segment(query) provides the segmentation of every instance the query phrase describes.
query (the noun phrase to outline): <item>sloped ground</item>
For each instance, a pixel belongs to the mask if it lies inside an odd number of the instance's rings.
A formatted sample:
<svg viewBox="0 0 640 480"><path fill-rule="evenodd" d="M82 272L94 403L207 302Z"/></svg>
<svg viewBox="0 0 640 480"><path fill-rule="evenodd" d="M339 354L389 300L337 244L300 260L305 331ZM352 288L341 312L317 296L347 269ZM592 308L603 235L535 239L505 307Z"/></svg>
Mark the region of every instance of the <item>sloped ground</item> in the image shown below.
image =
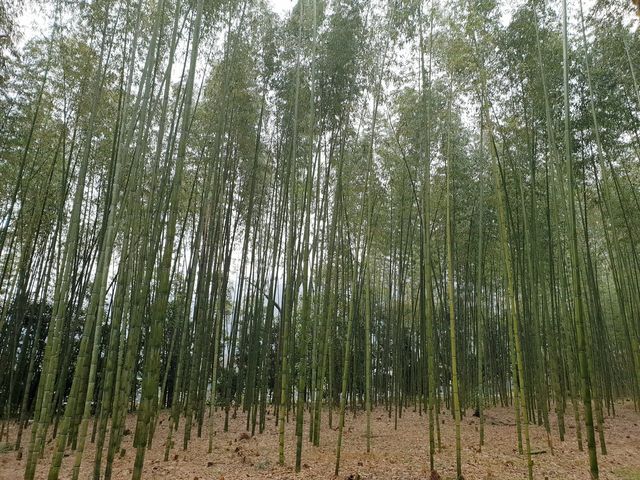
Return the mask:
<svg viewBox="0 0 640 480"><path fill-rule="evenodd" d="M243 436L246 417L240 414L230 422L229 432L222 432L223 412L217 412L215 420L216 433L213 453L207 454L208 440L205 426L201 439L194 437L187 451L181 450L182 431L175 437L178 448L173 449L169 462L163 462L164 447L167 431L166 413L157 431L153 448L147 452L143 479L215 480L254 479L327 479L333 477L337 431L329 429L325 411L320 448L314 448L305 440L303 447L303 470L297 475L293 470L295 455L294 416L286 429L286 466L278 466L278 432L271 414L265 433L248 439ZM421 416L411 408L404 411L396 430L386 411L378 409L372 414L372 452L366 455L365 416L360 412L356 418L348 413L345 427L340 479L428 479L428 433L426 415ZM494 480L526 479L526 459L517 453L517 441L513 410L505 408L493 408L486 412L486 443L481 452L478 448L478 419L469 415L462 420L463 472L466 480ZM640 480L640 416L628 402L617 406L617 416L606 420L607 457L599 454L601 480ZM549 449L544 428L531 425L534 478L553 480L588 480L589 476L587 453L578 451L572 414L566 416L568 434L565 442L560 443L554 430L554 455ZM437 472L443 480L455 478L455 449L454 424L450 415L441 415L440 420L442 447L436 458ZM16 454L0 444L0 480L23 479L25 459L16 460ZM125 456L117 459L114 466L114 480L130 479L135 454L130 433L124 439ZM95 445L88 443L81 471L81 479L91 479ZM61 478L69 478L73 459L72 454L64 459ZM48 458L39 463L37 479L46 479ZM128 427L133 431L136 417L129 416ZM47 445L47 452L54 448L52 442ZM334 428L339 417L334 413ZM12 431L9 439L16 438Z"/></svg>

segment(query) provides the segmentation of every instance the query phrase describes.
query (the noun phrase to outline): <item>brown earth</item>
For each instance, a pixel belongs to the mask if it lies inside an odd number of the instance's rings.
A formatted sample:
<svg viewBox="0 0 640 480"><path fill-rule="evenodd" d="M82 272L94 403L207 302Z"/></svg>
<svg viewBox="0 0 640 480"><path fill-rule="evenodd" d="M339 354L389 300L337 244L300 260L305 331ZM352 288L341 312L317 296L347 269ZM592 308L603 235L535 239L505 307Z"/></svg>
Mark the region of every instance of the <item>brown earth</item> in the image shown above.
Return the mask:
<svg viewBox="0 0 640 480"><path fill-rule="evenodd" d="M208 440L206 425L201 438L195 438L195 431L187 452L181 449L182 442L181 429L175 438L178 448L174 448L168 462L163 462L164 448L167 431L166 413L156 433L153 447L146 455L143 479L213 480L256 479L328 479L333 477L337 431L329 429L324 411L321 447L315 448L305 440L303 446L303 469L296 475L293 470L295 455L294 417L286 427L286 466L278 466L278 433L273 416L269 416L266 432L250 439L243 435L246 417L241 415L230 421L229 432L222 432L223 413L217 412L215 419L214 453L207 454ZM366 454L365 416L361 413L355 418L348 413L345 427L340 479L428 479L428 441L427 419L411 409L405 411L396 428L384 410L378 408L372 415L372 452ZM463 471L466 480L527 479L526 458L517 452L517 441L513 410L505 408L492 408L486 412L486 443L481 452L478 447L478 418L469 415L462 419ZM606 419L605 431L608 455L598 455L602 480L640 480L640 417L631 404L617 404L617 415ZM544 427L530 426L534 466L534 478L550 480L589 480L588 453L578 451L573 415L566 415L567 433L565 442L559 442L555 428L553 437L554 453L550 452ZM455 456L454 423L451 417L443 414L440 420L442 448L436 455L436 469L442 480L453 479L455 475ZM18 460L7 444L0 444L0 480L22 479L26 459ZM130 479L135 455L131 434L124 437L123 444L125 455L114 462L114 480ZM91 479L95 447L88 441L81 469L80 479ZM64 459L60 478L69 478L73 459L73 453ZM49 459L48 455L39 463L36 478L45 480ZM130 415L127 426L133 431L136 417ZM51 451L55 442L47 444L47 454ZM10 439L16 438L11 430ZM335 413L334 426L338 424Z"/></svg>

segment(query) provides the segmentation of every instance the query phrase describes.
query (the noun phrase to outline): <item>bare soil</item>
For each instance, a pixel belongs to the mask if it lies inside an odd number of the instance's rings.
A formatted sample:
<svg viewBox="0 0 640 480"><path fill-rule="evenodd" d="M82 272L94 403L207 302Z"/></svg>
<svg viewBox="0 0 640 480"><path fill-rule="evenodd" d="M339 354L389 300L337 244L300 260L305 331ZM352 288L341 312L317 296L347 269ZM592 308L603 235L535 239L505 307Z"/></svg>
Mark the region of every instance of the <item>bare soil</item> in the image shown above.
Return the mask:
<svg viewBox="0 0 640 480"><path fill-rule="evenodd" d="M165 440L167 435L167 414L162 415L153 446L146 454L143 479L205 480L264 479L334 479L337 414L333 415L334 429L328 427L328 413L324 412L320 448L307 443L308 432L305 428L302 471L296 475L293 468L295 460L295 419L292 415L286 431L285 466L278 466L278 432L273 415L269 416L265 433L248 438L245 432L246 417L239 412L237 418L231 419L228 432L222 432L224 413L216 412L213 454L208 454L208 436L205 423L202 438L197 438L195 430L187 452L182 450L182 430L174 437L176 445L167 463L163 461ZM394 421L382 408L372 413L372 452L366 454L365 417L361 411L356 417L348 413L345 426L340 479L453 479L455 475L455 431L453 419L447 414L441 414L440 421L442 448L436 455L436 475L430 476L428 469L428 431L426 414L421 416L411 408L404 411L395 430ZM462 419L463 473L466 480L496 480L527 479L526 457L517 453L517 438L513 410L508 408L492 408L486 412L485 445L479 450L479 419L469 414ZM598 446L601 480L640 480L640 416L630 403L617 404L616 416L606 419L605 432L608 454L603 456ZM586 480L590 479L587 452L578 450L573 414L566 415L567 434L564 442L559 442L555 420L552 425L554 453L549 447L544 427L530 425L534 466L534 478L542 480ZM23 479L26 451L21 460L4 444L0 444L0 480ZM135 451L132 447L133 433L123 439L124 456L114 461L114 480L123 480L131 477ZM80 479L91 479L95 446L88 442L81 469ZM49 456L55 442L48 442L45 458L39 462L36 478L45 480L48 469ZM74 455L70 454L64 460L60 478L69 479ZM133 432L135 426L135 417L130 415L127 426ZM10 431L10 440L15 439L15 431ZM28 441L28 430L23 437Z"/></svg>

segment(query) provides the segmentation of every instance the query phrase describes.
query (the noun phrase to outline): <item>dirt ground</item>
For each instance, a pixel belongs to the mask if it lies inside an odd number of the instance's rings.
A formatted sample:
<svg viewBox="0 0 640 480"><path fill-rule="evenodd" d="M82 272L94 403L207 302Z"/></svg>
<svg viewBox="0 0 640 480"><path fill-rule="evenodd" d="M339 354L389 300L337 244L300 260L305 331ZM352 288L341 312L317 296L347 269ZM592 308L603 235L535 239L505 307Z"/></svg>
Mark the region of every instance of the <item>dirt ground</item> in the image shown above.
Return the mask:
<svg viewBox="0 0 640 480"><path fill-rule="evenodd" d="M201 439L194 435L188 451L181 450L182 438L180 430L168 463L163 461L164 447L167 431L166 413L156 433L153 447L146 455L143 479L207 480L262 479L333 479L337 430L329 429L325 411L320 448L315 448L305 440L303 447L303 469L298 475L294 473L295 450L294 417L287 426L286 437L285 466L278 466L278 433L273 416L269 416L266 432L251 438L244 438L245 415L240 415L232 421L228 432L222 432L223 414L218 412L215 419L216 432L213 453L207 454L208 441L206 425ZM365 421L364 413L354 419L351 413L346 420L340 479L428 479L428 441L427 418L410 409L405 411L395 431L394 423L383 410L379 409L372 414L372 452L366 454ZM478 446L478 419L469 415L462 419L463 473L466 480L496 480L527 479L526 458L517 453L517 441L513 410L505 408L494 408L486 411L486 443L480 452ZM608 455L603 456L598 448L601 480L640 480L640 416L629 403L617 405L617 416L606 419L606 438ZM578 450L572 414L566 416L567 434L565 442L560 442L554 429L554 454L549 450L544 429L538 426L530 426L534 466L534 478L542 480L589 480L587 452ZM455 449L454 424L451 416L442 414L441 421L442 450L436 454L436 469L442 480L455 478ZM0 476L2 480L22 479L26 459L17 460L15 452L9 451L6 444L0 448ZM124 437L123 446L126 450L124 457L115 459L114 480L130 479L135 454L131 434ZM80 479L91 479L94 444L87 444L81 470ZM60 478L70 478L73 454L64 459ZM39 463L36 478L46 479L48 456ZM129 416L128 427L133 431L136 417ZM49 453L55 441L46 446ZM16 438L12 431L9 439ZM337 414L333 424L337 426Z"/></svg>

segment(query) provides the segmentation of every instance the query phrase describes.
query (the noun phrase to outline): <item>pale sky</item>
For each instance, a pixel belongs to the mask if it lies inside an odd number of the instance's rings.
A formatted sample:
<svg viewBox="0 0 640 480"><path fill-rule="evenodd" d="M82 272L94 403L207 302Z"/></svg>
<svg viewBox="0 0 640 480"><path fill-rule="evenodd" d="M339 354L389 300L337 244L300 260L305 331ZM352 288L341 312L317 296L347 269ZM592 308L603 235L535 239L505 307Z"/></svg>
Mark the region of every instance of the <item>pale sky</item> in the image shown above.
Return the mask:
<svg viewBox="0 0 640 480"><path fill-rule="evenodd" d="M294 0L268 0L272 7L275 12L282 16L291 10L294 4Z"/></svg>

